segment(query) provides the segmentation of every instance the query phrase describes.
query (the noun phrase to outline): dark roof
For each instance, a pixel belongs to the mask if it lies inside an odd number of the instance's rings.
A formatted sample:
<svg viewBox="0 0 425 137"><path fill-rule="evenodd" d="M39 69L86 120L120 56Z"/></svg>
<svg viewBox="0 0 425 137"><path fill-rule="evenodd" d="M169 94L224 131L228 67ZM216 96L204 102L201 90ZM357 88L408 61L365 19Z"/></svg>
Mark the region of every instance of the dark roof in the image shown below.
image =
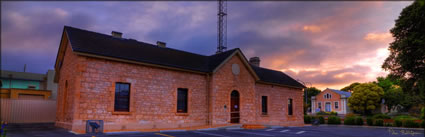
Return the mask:
<svg viewBox="0 0 425 137"><path fill-rule="evenodd" d="M272 83L280 84L285 85L296 87L300 87L305 88L305 86L301 84L289 76L284 73L280 71L273 70L255 66L253 65L251 65L251 66L256 73L260 78L260 80L265 82Z"/></svg>
<svg viewBox="0 0 425 137"><path fill-rule="evenodd" d="M67 34L73 51L84 53L116 58L139 62L147 63L183 69L201 72L211 72L221 64L221 63L235 52L239 50L238 48L232 49L225 52L209 56L201 55L179 50L159 46L131 39L119 38L99 33L66 26L65 25L64 30ZM260 81L291 86L295 87L304 88L304 86L282 72L253 66L255 73L260 77Z"/></svg>
<svg viewBox="0 0 425 137"><path fill-rule="evenodd" d="M330 89L332 91L338 94L340 94L340 95L345 95L345 97L347 97L347 98L351 96L351 92L347 92L347 91L341 91L342 90ZM329 89L329 88L328 88Z"/></svg>

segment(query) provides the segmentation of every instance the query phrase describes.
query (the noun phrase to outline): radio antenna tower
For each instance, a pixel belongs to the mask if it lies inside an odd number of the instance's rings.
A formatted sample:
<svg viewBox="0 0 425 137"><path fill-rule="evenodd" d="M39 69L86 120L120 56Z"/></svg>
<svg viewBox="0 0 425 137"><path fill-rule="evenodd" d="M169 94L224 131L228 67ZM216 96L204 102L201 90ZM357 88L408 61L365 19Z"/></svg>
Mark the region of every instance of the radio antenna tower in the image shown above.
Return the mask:
<svg viewBox="0 0 425 137"><path fill-rule="evenodd" d="M227 1L225 0L218 0L218 35L218 39L217 52L215 53L220 53L225 51L227 48Z"/></svg>

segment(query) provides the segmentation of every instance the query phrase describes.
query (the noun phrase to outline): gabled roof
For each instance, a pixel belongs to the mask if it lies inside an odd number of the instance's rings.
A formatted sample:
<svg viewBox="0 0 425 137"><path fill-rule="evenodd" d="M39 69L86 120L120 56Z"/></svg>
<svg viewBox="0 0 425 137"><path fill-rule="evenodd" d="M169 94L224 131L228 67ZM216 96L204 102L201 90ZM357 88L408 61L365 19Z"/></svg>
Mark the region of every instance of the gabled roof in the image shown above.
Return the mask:
<svg viewBox="0 0 425 137"><path fill-rule="evenodd" d="M351 92L344 91L333 89L331 89L327 88L330 90L336 93L341 95L345 95L346 98L347 96L347 98L351 96Z"/></svg>
<svg viewBox="0 0 425 137"><path fill-rule="evenodd" d="M67 26L65 26L64 31L71 45L72 51L79 53L81 55L92 55L123 60L150 64L191 71L205 73L212 73L225 61L237 53L242 54L244 63L247 61L239 48L232 49L218 54L216 54L209 56L201 55L179 50L159 46L139 41L133 39L119 38L95 32L89 31ZM282 72L248 65L249 69L252 69L255 76L259 78L260 81L299 88L306 88L304 86Z"/></svg>

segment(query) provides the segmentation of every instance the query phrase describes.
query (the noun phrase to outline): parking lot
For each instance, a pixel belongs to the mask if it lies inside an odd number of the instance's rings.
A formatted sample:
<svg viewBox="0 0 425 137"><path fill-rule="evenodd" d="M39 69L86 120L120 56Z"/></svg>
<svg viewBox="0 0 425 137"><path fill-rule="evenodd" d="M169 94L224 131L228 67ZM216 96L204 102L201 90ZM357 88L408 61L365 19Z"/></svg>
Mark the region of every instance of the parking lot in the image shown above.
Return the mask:
<svg viewBox="0 0 425 137"><path fill-rule="evenodd" d="M358 127L336 126L307 126L303 127L285 127L262 129L257 130L235 129L229 130L231 129L204 130L188 131L162 132L141 132L119 133L109 133L101 135L94 135L96 137L291 137L295 136L304 137L315 137L319 136L328 137L395 137L424 137L424 130L416 129L413 130L409 129L387 128L376 128ZM8 132L7 137L92 137L93 135L84 134L76 135L60 128L53 127L53 125L45 125L39 126L33 125L31 126L14 126Z"/></svg>

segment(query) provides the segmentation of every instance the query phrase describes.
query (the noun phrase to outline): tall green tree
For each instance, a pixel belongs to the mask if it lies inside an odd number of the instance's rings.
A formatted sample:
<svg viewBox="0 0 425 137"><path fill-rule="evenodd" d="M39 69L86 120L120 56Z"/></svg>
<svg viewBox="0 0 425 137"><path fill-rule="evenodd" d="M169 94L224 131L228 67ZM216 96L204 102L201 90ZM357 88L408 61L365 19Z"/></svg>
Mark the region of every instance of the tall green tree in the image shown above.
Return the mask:
<svg viewBox="0 0 425 137"><path fill-rule="evenodd" d="M307 113L307 109L311 106L311 97L314 96L315 96L321 92L321 90L320 90L315 87L308 87L310 88L306 88L305 91L306 94L304 94L303 99L304 97L304 111L305 115ZM305 102L306 102L306 98L305 95L307 94L307 105Z"/></svg>
<svg viewBox="0 0 425 137"><path fill-rule="evenodd" d="M352 91L353 90L355 86L360 85L360 83L359 82L355 82L341 89L343 91Z"/></svg>
<svg viewBox="0 0 425 137"><path fill-rule="evenodd" d="M402 10L399 17L395 22L395 26L391 30L394 40L390 45L389 49L391 54L386 59L382 66L382 69L389 70L391 74L397 76L401 77L405 77L416 82L425 80L425 0L415 0L412 4Z"/></svg>
<svg viewBox="0 0 425 137"><path fill-rule="evenodd" d="M382 88L377 85L373 83L364 83L354 87L352 95L348 100L348 106L353 110L357 112L361 112L364 114L370 114L371 111L376 109L379 105L381 101L381 99L384 94L384 92Z"/></svg>

